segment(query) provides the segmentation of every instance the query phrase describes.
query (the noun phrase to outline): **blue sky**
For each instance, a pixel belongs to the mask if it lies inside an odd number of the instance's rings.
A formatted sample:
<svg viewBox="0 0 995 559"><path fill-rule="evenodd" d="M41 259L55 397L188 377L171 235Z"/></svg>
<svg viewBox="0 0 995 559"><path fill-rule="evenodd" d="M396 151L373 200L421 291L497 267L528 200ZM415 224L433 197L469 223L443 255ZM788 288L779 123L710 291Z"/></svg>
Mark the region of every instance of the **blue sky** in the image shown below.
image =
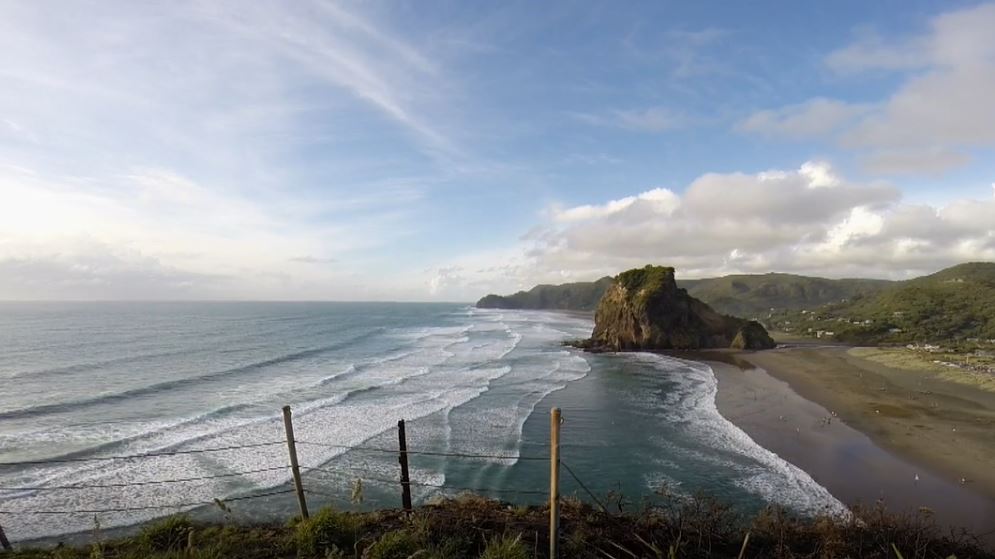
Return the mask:
<svg viewBox="0 0 995 559"><path fill-rule="evenodd" d="M472 300L489 291L510 291L542 282L590 279L649 262L676 265L681 275L695 277L736 272L790 271L830 276L907 277L965 260L995 259L995 104L987 93L995 89L995 4L973 2L695 3L533 2L39 2L0 3L0 299L317 299Z"/></svg>

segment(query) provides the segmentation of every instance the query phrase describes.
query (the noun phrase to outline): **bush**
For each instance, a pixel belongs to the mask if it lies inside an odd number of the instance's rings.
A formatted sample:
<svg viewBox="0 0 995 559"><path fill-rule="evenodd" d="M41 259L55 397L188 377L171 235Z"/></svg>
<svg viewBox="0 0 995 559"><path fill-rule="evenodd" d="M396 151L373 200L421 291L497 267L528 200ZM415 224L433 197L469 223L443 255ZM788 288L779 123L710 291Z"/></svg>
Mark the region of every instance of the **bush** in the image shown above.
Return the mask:
<svg viewBox="0 0 995 559"><path fill-rule="evenodd" d="M480 559L528 559L528 553L526 548L521 542L521 536L519 535L513 538L507 535L503 537L492 539L487 545L483 553L481 554Z"/></svg>
<svg viewBox="0 0 995 559"><path fill-rule="evenodd" d="M182 515L173 515L145 527L141 531L139 539L143 547L150 551L166 551L181 550L186 548L189 534L193 529L193 525L189 517Z"/></svg>
<svg viewBox="0 0 995 559"><path fill-rule="evenodd" d="M458 559L468 556L463 550L467 547L462 541L455 539L447 539L442 542L429 547L424 555L419 555L417 559Z"/></svg>
<svg viewBox="0 0 995 559"><path fill-rule="evenodd" d="M404 530L398 531L388 532L366 549L363 555L364 559L407 559L421 549L413 536L408 532Z"/></svg>
<svg viewBox="0 0 995 559"><path fill-rule="evenodd" d="M359 532L363 527L363 522L358 516L348 513L336 511L331 508L324 508L309 519L301 521L296 527L295 537L299 553L306 556L323 556L327 553L337 550L352 550L356 543Z"/></svg>

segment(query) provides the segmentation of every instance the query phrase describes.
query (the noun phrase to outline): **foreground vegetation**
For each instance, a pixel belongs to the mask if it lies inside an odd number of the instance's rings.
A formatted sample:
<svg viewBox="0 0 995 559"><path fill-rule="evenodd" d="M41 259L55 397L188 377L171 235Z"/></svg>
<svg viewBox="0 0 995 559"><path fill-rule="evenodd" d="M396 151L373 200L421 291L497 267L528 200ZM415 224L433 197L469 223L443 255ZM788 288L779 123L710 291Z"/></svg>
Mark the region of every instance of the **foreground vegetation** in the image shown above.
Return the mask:
<svg viewBox="0 0 995 559"><path fill-rule="evenodd" d="M8 556L19 559L148 558L158 559L285 558L445 559L452 558L511 559L548 557L548 512L545 508L508 505L468 494L419 508L409 515L397 510L357 513L323 509L308 520L268 526L202 525L178 515L147 526L134 538L103 542L96 531L91 547L17 551ZM935 525L927 509L908 516L891 516L879 508L857 509L851 519L796 519L774 508L749 519L706 499L671 501L666 505L647 506L636 512L610 514L575 500L566 499L561 510L561 558L759 558L763 557L940 558L995 558L965 534L946 533Z"/></svg>

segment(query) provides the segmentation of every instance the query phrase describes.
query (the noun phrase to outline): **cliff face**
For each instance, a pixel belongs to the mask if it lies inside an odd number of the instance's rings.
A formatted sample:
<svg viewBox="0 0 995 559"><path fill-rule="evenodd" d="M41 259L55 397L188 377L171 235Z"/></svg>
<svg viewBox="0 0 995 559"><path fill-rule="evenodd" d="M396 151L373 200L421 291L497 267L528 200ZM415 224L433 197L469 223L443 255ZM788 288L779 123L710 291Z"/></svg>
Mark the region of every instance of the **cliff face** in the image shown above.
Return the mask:
<svg viewBox="0 0 995 559"><path fill-rule="evenodd" d="M677 287L672 267L647 266L643 268L630 270L619 275L603 296L596 311L594 332L587 344L589 348L613 351L649 349L692 349L713 348L764 349L772 348L775 344L761 325L755 322L718 314L706 304L688 295L686 290Z"/></svg>

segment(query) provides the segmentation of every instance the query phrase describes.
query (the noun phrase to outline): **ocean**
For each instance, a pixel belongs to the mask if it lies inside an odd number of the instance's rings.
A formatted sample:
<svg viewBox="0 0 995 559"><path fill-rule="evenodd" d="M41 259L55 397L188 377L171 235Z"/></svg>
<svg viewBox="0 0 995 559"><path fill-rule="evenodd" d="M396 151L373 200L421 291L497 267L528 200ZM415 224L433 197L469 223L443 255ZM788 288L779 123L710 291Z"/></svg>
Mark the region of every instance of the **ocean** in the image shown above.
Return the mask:
<svg viewBox="0 0 995 559"><path fill-rule="evenodd" d="M561 341L589 336L594 323L586 316L566 313L477 309L462 304L352 303L1 303L0 313L0 522L14 542L91 530L96 516L102 528L126 525L183 510L214 519L224 514L216 505L196 505L225 499L235 519L285 518L295 513L281 408L290 404L310 507L399 507L397 421L405 419L415 502L469 489L516 503L540 503L548 486L549 408L562 408L562 460L583 484L564 472L561 493L589 499L586 491L633 506L666 493L678 498L704 492L746 512L774 503L801 514L843 511L843 506L805 472L769 452L720 415L715 407L716 379L707 365L653 354L591 355L563 346ZM351 502L357 479L362 480L362 503Z"/></svg>

